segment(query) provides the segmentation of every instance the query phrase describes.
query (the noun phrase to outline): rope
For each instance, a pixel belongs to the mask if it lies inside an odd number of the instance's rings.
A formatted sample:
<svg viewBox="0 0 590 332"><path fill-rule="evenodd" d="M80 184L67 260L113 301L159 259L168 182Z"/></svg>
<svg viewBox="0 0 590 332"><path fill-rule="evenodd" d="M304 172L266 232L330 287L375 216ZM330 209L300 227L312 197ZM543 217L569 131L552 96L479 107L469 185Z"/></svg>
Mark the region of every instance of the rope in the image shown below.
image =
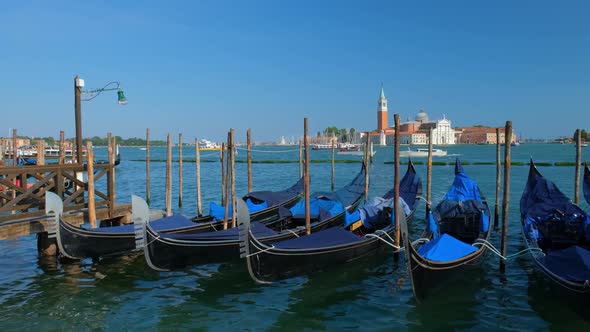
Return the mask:
<svg viewBox="0 0 590 332"><path fill-rule="evenodd" d="M401 248L394 243L389 241L374 233L369 233L371 234L366 234L365 237L378 239L382 241L386 244L390 246L395 249L396 253L397 252L404 250L404 248ZM387 236L391 239L391 237Z"/></svg>
<svg viewBox="0 0 590 332"><path fill-rule="evenodd" d="M287 231L291 233L297 237L300 237L297 233L289 229L284 229Z"/></svg>
<svg viewBox="0 0 590 332"><path fill-rule="evenodd" d="M246 258L250 258L249 257L257 255L261 253L269 251L275 248L274 246L271 246L265 249L261 250L260 250L257 252L246 255Z"/></svg>
<svg viewBox="0 0 590 332"><path fill-rule="evenodd" d="M422 196L418 196L418 198L424 201L429 205L432 205L430 201L429 201L425 198Z"/></svg>
<svg viewBox="0 0 590 332"><path fill-rule="evenodd" d="M474 246L479 245L480 245L487 248L493 253L500 257L503 260L509 260L515 258L524 254L527 252L532 251L538 251L542 253L542 250L539 248L528 248L520 251L514 254L503 256L500 251L496 248L489 242L488 241L483 239L479 239L473 244Z"/></svg>
<svg viewBox="0 0 590 332"><path fill-rule="evenodd" d="M146 247L147 247L155 241L159 239L161 237L158 235L148 243L143 246ZM144 240L145 242L145 239Z"/></svg>
<svg viewBox="0 0 590 332"><path fill-rule="evenodd" d="M276 150L271 151L265 150L258 150L252 149L249 151L253 152L268 153L280 153L291 152L295 152L299 151L299 149L285 150ZM248 151L244 148L236 148L236 150Z"/></svg>
<svg viewBox="0 0 590 332"><path fill-rule="evenodd" d="M412 246L414 246L418 244L425 243L430 241L430 239L426 238L420 238L412 242Z"/></svg>

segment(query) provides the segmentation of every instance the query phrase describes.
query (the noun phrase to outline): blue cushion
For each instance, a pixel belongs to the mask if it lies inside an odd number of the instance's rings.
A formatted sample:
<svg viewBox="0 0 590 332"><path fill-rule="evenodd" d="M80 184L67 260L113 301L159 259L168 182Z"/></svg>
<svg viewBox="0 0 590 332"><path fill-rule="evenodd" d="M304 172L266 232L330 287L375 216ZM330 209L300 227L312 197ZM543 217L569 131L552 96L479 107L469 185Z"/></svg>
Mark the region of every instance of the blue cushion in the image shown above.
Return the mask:
<svg viewBox="0 0 590 332"><path fill-rule="evenodd" d="M478 250L478 248L463 242L445 233L440 237L429 242L419 247L417 251L423 257L433 261L445 262L446 261L452 261L468 255Z"/></svg>

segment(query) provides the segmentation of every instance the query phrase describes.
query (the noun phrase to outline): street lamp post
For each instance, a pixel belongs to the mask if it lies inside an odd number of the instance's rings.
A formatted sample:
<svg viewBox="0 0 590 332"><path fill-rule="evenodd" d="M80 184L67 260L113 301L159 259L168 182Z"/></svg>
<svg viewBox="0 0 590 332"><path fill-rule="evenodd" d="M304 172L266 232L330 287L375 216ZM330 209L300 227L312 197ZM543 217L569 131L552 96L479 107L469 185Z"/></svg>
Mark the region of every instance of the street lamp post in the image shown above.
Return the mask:
<svg viewBox="0 0 590 332"><path fill-rule="evenodd" d="M103 88L94 90L83 91L84 84L84 80L79 78L76 74L74 81L75 109L76 140L76 153L77 163L81 165L83 162L82 135L81 106L81 101L88 101L93 99L104 91L117 91L118 101L118 105L126 105L127 101L121 88L119 82L114 81L106 84ZM82 100L82 93L89 94L88 98ZM110 88L108 87L115 84L115 87Z"/></svg>

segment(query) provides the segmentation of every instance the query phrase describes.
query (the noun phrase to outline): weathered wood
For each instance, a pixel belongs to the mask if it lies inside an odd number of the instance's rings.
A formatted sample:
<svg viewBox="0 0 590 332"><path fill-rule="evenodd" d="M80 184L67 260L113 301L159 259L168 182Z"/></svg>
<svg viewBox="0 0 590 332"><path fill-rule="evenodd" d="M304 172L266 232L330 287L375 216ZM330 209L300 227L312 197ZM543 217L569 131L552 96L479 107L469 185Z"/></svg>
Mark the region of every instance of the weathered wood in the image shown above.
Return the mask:
<svg viewBox="0 0 590 332"><path fill-rule="evenodd" d="M18 152L17 139L17 129L13 129L12 136L12 166L17 166L17 156Z"/></svg>
<svg viewBox="0 0 590 332"><path fill-rule="evenodd" d="M116 141L115 143L115 139L110 132L107 134L108 146L108 156L109 166L112 166L111 171L107 175L107 192L109 197L108 202L109 200L109 211L114 214L114 206L116 202L116 197L115 174L115 154L114 156Z"/></svg>
<svg viewBox="0 0 590 332"><path fill-rule="evenodd" d="M398 217L399 206L400 186L400 159L399 155L400 143L400 119L399 114L394 114L394 123L395 127L394 142L395 147L394 150L394 200L394 215ZM395 239L395 243L397 246L401 246L400 235L401 234L400 221L396 219L395 222L396 228ZM398 253L393 257L398 257Z"/></svg>
<svg viewBox="0 0 590 332"><path fill-rule="evenodd" d="M511 154L512 132L512 122L507 120L505 128L505 146L504 169L504 186L502 208L502 226L501 249L501 254L505 257L507 253L507 240L509 211L510 193L510 174ZM505 261L501 259L500 262L500 271L505 272Z"/></svg>
<svg viewBox="0 0 590 332"><path fill-rule="evenodd" d="M47 232L47 226L51 218L47 217L44 210L38 210L33 214L25 215L17 215L22 218L0 223L0 240L4 240L38 233ZM89 221L88 220L88 210L83 207L74 210L70 209L66 209L69 213L64 215L64 219L70 223L77 226ZM121 218L121 223L127 223L131 222L131 205L127 204L122 204L115 207L115 211L114 218ZM98 220L107 219L109 218L108 206L99 206L96 210L96 216Z"/></svg>
<svg viewBox="0 0 590 332"><path fill-rule="evenodd" d="M432 201L432 158L433 142L432 138L433 130L430 126L428 136L428 146L427 169L427 181L426 188L427 186L426 193L426 213L425 220L428 220L431 211L432 205L431 207Z"/></svg>
<svg viewBox="0 0 590 332"><path fill-rule="evenodd" d="M500 202L501 180L501 151L500 132L500 128L496 128L496 137L497 141L496 148L496 185L494 219L494 228L497 229L499 224L499 216Z"/></svg>
<svg viewBox="0 0 590 332"><path fill-rule="evenodd" d="M38 140L37 143L37 153L36 164L40 166L45 165L45 145L43 140Z"/></svg>
<svg viewBox="0 0 590 332"><path fill-rule="evenodd" d="M582 142L581 129L577 129L575 134L576 138L576 157L575 174L574 197L574 203L579 206L580 201L579 197L580 187L580 179L582 152L581 146Z"/></svg>
<svg viewBox="0 0 590 332"><path fill-rule="evenodd" d="M305 218L306 232L308 235L311 234L310 201L310 189L309 166L309 151L308 128L308 118L304 118L304 147L305 151L304 170L304 188L305 210Z"/></svg>
<svg viewBox="0 0 590 332"><path fill-rule="evenodd" d="M224 191L224 199L223 203L224 209L224 229L227 229L228 224L229 212L229 196L231 195L230 190L230 146L231 146L230 141L230 133L228 130L227 139L227 145L226 143L227 150L225 158L225 177L224 182L225 186Z"/></svg>
<svg viewBox="0 0 590 332"><path fill-rule="evenodd" d="M364 195L365 201L367 201L369 196L369 153L368 148L370 143L370 139L368 131L366 134L366 138L364 150L364 157L363 161L365 169L365 182Z"/></svg>
<svg viewBox="0 0 590 332"><path fill-rule="evenodd" d="M334 181L335 173L335 143L333 139L331 142L332 143L331 146L331 190L333 193L335 185Z"/></svg>
<svg viewBox="0 0 590 332"><path fill-rule="evenodd" d="M198 217L202 215L201 189L200 168L200 149L197 138L195 138L195 143L196 165L196 179L197 201L197 209Z"/></svg>
<svg viewBox="0 0 590 332"><path fill-rule="evenodd" d="M252 166L251 145L251 129L247 129L247 162L248 182L248 192L252 192L253 188L252 175Z"/></svg>
<svg viewBox="0 0 590 332"><path fill-rule="evenodd" d="M148 127L146 130L146 201L149 207L151 200L151 191L150 186L151 182L150 175L150 130Z"/></svg>
<svg viewBox="0 0 590 332"><path fill-rule="evenodd" d="M65 133L64 131L60 131L59 153L58 162L60 164L64 164L65 162Z"/></svg>
<svg viewBox="0 0 590 332"><path fill-rule="evenodd" d="M302 149L302 142L303 141L299 140L299 174L300 178L303 177L303 166Z"/></svg>
<svg viewBox="0 0 590 332"><path fill-rule="evenodd" d="M182 137L182 133L179 133L179 141L178 145L179 149L179 196L178 203L179 207L183 207L183 152Z"/></svg>
<svg viewBox="0 0 590 332"><path fill-rule="evenodd" d="M167 152L166 171L165 198L166 212L166 216L172 216L171 200L172 201L171 193L172 173L171 169L172 165L172 148L171 135L172 134L168 133L167 138Z"/></svg>
<svg viewBox="0 0 590 332"><path fill-rule="evenodd" d="M91 228L96 228L96 212L94 186L94 155L91 141L86 141L87 155L87 175L88 197L88 217ZM110 212L110 206L109 208L109 213Z"/></svg>
<svg viewBox="0 0 590 332"><path fill-rule="evenodd" d="M222 205L225 201L226 193L226 187L225 166L225 159L226 147L225 142L222 142L220 153L221 169L221 195L221 199Z"/></svg>
<svg viewBox="0 0 590 332"><path fill-rule="evenodd" d="M81 107L81 95L82 91L80 86L77 86L78 76L76 75L74 79L74 84L75 106L75 123L76 137L75 141L76 149L75 153L76 157L76 161L79 165L83 165L82 148L82 130Z"/></svg>
<svg viewBox="0 0 590 332"><path fill-rule="evenodd" d="M232 127L230 130L230 144L231 144L229 149L231 158L231 195L232 217L232 227L237 227L237 209L235 179L235 153L234 130Z"/></svg>

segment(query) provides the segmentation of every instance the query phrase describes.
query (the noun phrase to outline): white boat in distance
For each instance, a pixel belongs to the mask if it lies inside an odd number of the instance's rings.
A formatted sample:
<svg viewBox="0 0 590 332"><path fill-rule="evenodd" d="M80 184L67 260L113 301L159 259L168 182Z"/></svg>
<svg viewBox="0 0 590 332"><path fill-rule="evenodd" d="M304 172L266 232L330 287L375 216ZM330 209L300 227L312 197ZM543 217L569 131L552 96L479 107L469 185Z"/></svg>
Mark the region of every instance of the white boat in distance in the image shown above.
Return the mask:
<svg viewBox="0 0 590 332"><path fill-rule="evenodd" d="M400 157L428 157L428 148L419 148L414 151L409 149L406 151L400 151ZM432 156L435 157L445 156L447 155L447 151L439 149L432 149Z"/></svg>

